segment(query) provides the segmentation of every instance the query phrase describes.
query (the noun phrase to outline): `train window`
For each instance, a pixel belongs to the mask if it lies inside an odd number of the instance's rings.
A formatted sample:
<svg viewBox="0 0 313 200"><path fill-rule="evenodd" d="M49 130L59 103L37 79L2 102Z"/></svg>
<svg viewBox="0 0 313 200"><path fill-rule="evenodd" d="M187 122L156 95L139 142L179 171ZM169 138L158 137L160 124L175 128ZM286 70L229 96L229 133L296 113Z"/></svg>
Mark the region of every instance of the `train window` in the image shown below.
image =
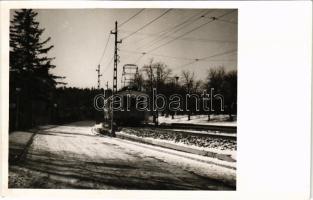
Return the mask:
<svg viewBox="0 0 313 200"><path fill-rule="evenodd" d="M123 96L123 108L126 109L127 109L127 107L129 103L128 101L127 103L127 96Z"/></svg>

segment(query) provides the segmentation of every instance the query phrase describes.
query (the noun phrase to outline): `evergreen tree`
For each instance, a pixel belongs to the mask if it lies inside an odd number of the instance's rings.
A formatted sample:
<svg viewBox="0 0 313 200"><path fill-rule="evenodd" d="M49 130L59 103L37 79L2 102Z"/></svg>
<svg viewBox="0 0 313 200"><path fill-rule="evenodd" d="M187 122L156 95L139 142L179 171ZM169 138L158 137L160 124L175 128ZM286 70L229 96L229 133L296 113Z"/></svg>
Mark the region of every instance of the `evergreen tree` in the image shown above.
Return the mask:
<svg viewBox="0 0 313 200"><path fill-rule="evenodd" d="M52 39L49 37L44 40L40 39L45 29L40 28L39 24L36 20L37 13L31 9L24 9L15 11L10 27L10 101L17 102L19 97L20 107L18 115L24 115L24 119L30 117L30 123L28 120L28 126L32 126L33 101L42 101L49 102L52 97L52 93L55 88L57 83L57 78L62 78L53 75L48 71L56 66L50 63L54 58L47 57L47 53L53 48L53 45L48 45L48 42Z"/></svg>

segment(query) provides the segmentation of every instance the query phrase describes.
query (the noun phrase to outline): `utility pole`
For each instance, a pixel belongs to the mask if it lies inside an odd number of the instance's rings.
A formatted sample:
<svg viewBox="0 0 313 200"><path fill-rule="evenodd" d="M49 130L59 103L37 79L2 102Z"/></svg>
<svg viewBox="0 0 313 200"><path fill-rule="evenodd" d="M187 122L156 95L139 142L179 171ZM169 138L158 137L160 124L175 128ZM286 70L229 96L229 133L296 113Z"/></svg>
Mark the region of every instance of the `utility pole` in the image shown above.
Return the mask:
<svg viewBox="0 0 313 200"><path fill-rule="evenodd" d="M120 39L118 42L118 29L117 31L118 24L116 20L115 22L115 32L111 31L111 35L112 33L115 37L115 41L114 56L114 63L113 76L112 101L112 107L111 124L111 132L112 136L115 136L115 132L114 117L114 105L113 107L114 101L114 95L116 94L117 90L117 65L119 61L118 50L118 44L122 43L122 41Z"/></svg>
<svg viewBox="0 0 313 200"><path fill-rule="evenodd" d="M100 89L100 76L101 78L102 74L100 74L100 64L99 64L97 69L95 70L97 71L98 83L97 88Z"/></svg>
<svg viewBox="0 0 313 200"><path fill-rule="evenodd" d="M108 93L108 80L105 85L106 87L106 89L104 89L104 121L107 126L108 122L108 112L106 112L107 110L106 105L105 107L106 99L108 99L107 95Z"/></svg>
<svg viewBox="0 0 313 200"><path fill-rule="evenodd" d="M106 98L108 100L109 99L108 86L108 80L105 85L106 87L106 89L104 89L104 106L105 104ZM104 112L104 120L107 125L108 123L108 112ZM104 107L106 107L105 105ZM107 109L109 108L105 108ZM107 111L109 110L105 110Z"/></svg>

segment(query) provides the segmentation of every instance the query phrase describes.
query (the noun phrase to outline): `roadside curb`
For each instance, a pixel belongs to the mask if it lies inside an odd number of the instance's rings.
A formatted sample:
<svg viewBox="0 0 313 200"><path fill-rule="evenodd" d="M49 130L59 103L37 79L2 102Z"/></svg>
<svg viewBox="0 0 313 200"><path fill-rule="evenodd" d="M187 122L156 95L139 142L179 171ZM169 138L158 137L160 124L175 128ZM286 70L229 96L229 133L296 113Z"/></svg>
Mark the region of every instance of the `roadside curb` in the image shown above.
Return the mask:
<svg viewBox="0 0 313 200"><path fill-rule="evenodd" d="M175 150L189 153L199 155L208 157L212 158L216 158L223 161L231 162L235 162L237 161L233 159L230 154L225 154L209 151L205 150L201 150L174 144L167 142L160 141L148 138L142 138L123 133L124 132L116 132L116 137L118 138L130 140L137 142L148 144L152 144L153 145L171 149Z"/></svg>

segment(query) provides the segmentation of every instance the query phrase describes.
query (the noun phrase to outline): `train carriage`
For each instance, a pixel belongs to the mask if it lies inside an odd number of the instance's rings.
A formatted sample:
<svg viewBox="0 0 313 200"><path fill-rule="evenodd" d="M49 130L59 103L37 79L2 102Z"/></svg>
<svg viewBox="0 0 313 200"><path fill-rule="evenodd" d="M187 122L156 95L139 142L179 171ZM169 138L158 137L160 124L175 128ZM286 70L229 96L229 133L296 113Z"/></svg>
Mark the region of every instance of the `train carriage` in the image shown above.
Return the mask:
<svg viewBox="0 0 313 200"><path fill-rule="evenodd" d="M143 92L136 91L130 90L124 90L126 91L121 91L116 93L115 95L119 97L114 100L121 104L116 106L120 108L121 109L114 110L114 114L113 118L116 125L138 125L143 123L147 123L149 118L150 114L148 111L144 111L137 108L137 103L136 105L137 98L145 96L147 96L147 94ZM109 121L111 118L111 108L110 103L107 104L108 108L107 110Z"/></svg>

